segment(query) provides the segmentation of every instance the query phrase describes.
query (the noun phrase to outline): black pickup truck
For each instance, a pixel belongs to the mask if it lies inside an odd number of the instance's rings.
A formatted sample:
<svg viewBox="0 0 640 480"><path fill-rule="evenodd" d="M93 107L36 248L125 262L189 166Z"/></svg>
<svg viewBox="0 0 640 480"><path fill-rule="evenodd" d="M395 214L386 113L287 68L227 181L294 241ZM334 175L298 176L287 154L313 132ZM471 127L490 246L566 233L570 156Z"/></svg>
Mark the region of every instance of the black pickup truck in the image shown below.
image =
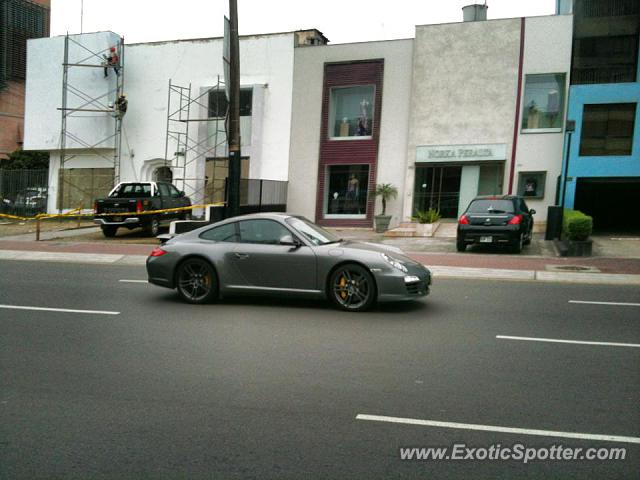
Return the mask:
<svg viewBox="0 0 640 480"><path fill-rule="evenodd" d="M157 236L160 224L178 219L187 219L190 215L190 210L152 214L140 214L143 212L192 206L189 198L172 184L163 182L122 182L117 185L106 198L96 200L94 222L100 225L103 233L107 237L115 237L118 228L123 227L130 229L141 227L151 236Z"/></svg>

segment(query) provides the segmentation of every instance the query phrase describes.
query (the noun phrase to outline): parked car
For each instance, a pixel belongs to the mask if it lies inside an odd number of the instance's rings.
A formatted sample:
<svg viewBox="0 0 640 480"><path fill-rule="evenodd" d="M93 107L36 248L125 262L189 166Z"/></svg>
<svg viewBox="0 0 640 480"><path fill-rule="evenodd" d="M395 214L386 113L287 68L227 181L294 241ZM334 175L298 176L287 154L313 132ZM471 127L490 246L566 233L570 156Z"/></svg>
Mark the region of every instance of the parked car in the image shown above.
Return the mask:
<svg viewBox="0 0 640 480"><path fill-rule="evenodd" d="M146 211L164 210L191 206L191 202L184 192L180 191L172 184L163 182L121 182L109 194L107 198L96 200L94 222L100 225L103 233L107 237L114 237L121 226L130 230L141 226L150 236L158 236L160 224L173 220L187 218L189 214L188 210L150 214L142 214ZM104 216L100 214L122 214Z"/></svg>
<svg viewBox="0 0 640 480"><path fill-rule="evenodd" d="M367 310L377 301L398 301L415 299L429 294L431 275L427 268L405 256L395 247L342 240L303 217L277 213L262 213L231 218L172 238L153 250L146 263L149 283L175 289L185 301L197 304L215 300L221 296L240 294L263 294L327 298L338 308L349 311ZM170 237L161 235L162 240Z"/></svg>
<svg viewBox="0 0 640 480"><path fill-rule="evenodd" d="M503 196L480 196L471 201L463 215L459 218L457 232L457 251L464 252L468 244L488 244L509 246L516 253L520 253L523 247L531 242L535 210L528 208L523 197L505 195Z"/></svg>
<svg viewBox="0 0 640 480"><path fill-rule="evenodd" d="M31 211L45 211L47 203L48 187L30 187L18 192L18 193L13 204L16 210Z"/></svg>

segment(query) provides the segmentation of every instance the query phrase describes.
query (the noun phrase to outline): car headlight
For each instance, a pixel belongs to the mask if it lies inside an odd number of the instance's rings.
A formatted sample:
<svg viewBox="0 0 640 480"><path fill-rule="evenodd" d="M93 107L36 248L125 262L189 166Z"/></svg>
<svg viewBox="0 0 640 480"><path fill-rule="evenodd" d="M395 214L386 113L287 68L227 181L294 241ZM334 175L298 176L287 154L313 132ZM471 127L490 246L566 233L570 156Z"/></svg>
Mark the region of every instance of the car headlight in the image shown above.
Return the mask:
<svg viewBox="0 0 640 480"><path fill-rule="evenodd" d="M408 270L404 264L400 261L386 254L382 253L381 255L384 260L392 266L397 269L407 274Z"/></svg>

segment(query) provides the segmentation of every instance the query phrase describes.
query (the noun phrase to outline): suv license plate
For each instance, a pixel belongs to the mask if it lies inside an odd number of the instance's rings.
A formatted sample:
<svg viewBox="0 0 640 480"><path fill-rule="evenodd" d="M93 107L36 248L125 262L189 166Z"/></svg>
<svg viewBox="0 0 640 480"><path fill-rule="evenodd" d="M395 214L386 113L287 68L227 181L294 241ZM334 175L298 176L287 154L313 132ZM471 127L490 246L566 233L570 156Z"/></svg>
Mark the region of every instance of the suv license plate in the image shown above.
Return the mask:
<svg viewBox="0 0 640 480"><path fill-rule="evenodd" d="M122 221L122 217L116 216L117 217L112 217L113 221L116 222L120 222Z"/></svg>
<svg viewBox="0 0 640 480"><path fill-rule="evenodd" d="M481 236L480 239L480 243L492 243L492 236Z"/></svg>

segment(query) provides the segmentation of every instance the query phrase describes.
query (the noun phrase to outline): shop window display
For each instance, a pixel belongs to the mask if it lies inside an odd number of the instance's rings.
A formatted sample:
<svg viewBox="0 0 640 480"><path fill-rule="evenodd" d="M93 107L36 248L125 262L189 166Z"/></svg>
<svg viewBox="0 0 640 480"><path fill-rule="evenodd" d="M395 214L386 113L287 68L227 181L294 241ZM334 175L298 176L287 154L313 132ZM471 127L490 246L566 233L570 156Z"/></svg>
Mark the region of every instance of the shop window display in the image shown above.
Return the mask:
<svg viewBox="0 0 640 480"><path fill-rule="evenodd" d="M340 165L338 166L329 166L327 172L326 206L325 211L327 217L330 218L334 216L366 216L369 176L369 165Z"/></svg>
<svg viewBox="0 0 640 480"><path fill-rule="evenodd" d="M365 137L370 137L373 131L374 89L373 85L333 88L331 91L331 103L330 136L334 138Z"/></svg>

